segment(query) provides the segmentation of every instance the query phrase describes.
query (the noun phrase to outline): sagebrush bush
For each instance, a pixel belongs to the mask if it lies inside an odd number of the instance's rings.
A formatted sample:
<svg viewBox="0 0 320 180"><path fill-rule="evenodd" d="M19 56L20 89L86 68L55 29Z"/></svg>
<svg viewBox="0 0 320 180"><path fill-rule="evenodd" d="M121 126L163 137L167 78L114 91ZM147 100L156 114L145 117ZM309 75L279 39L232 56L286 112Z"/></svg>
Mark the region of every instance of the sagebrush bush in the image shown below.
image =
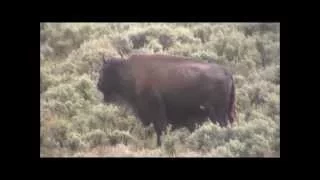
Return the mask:
<svg viewBox="0 0 320 180"><path fill-rule="evenodd" d="M182 44L178 42L176 43L167 51L169 54L181 56L190 56L194 53L198 51L198 50L195 45L194 47L192 44Z"/></svg>
<svg viewBox="0 0 320 180"><path fill-rule="evenodd" d="M109 145L113 145L120 144L128 145L129 143L131 144L133 143L134 145L137 141L137 139L131 135L128 131L114 130L116 131L112 131L107 134L108 141Z"/></svg>
<svg viewBox="0 0 320 180"><path fill-rule="evenodd" d="M41 35L41 42L46 45L46 49L44 49L43 54L44 52L43 56L48 56L54 59L56 59L65 58L73 49L77 49L84 40L88 38L89 37L85 33L81 33L81 34L77 31L73 29L71 29L67 26L61 26L60 24L56 23L49 23L51 24L47 24L47 26L43 28Z"/></svg>
<svg viewBox="0 0 320 180"><path fill-rule="evenodd" d="M214 61L216 61L218 59L216 53L206 50L207 51L198 51L194 53L190 54L192 55L190 56L201 60L205 60L209 62Z"/></svg>
<svg viewBox="0 0 320 180"><path fill-rule="evenodd" d="M132 43L132 48L137 49L144 47L145 45L149 43L150 39L149 38L145 32L137 32L139 33L131 34L130 33L129 38Z"/></svg>
<svg viewBox="0 0 320 180"><path fill-rule="evenodd" d="M202 43L205 43L210 40L210 36L212 32L212 30L209 25L205 24L201 26L199 26L193 30L194 36L195 37L200 39Z"/></svg>
<svg viewBox="0 0 320 180"><path fill-rule="evenodd" d="M82 75L84 76L80 76L80 77L76 83L75 86L75 91L79 93L82 98L87 101L89 101L93 103L97 102L99 97L95 94L98 94L98 90L96 88L96 83L87 75Z"/></svg>
<svg viewBox="0 0 320 180"><path fill-rule="evenodd" d="M227 153L225 152L219 152L223 154L223 153L226 153L225 155L230 156L237 157L242 156L246 156L247 152L246 154L246 145L245 143L240 141L237 139L233 140L232 138L228 143L226 143L225 147L230 151L228 152ZM219 149L219 147L217 148ZM221 151L223 149L220 150Z"/></svg>
<svg viewBox="0 0 320 180"><path fill-rule="evenodd" d="M90 40L91 41L86 41L81 45L79 49L72 51L67 58L66 61L71 63L71 62L77 65L77 68L74 68L78 74L86 74L84 73L91 75L92 72L97 71L98 71L98 68L101 63L103 56L107 57L112 56L119 56L116 47L112 46L112 40L105 36L102 37L102 38Z"/></svg>
<svg viewBox="0 0 320 180"><path fill-rule="evenodd" d="M247 36L251 36L256 34L260 34L260 35L267 32L279 33L280 28L279 24L275 23L247 23L243 24L239 24L238 27L240 31L245 32L243 33Z"/></svg>
<svg viewBox="0 0 320 180"><path fill-rule="evenodd" d="M265 69L260 72L262 78L265 80L275 84L279 84L280 82L280 66L278 65L272 65L265 68Z"/></svg>
<svg viewBox="0 0 320 180"><path fill-rule="evenodd" d="M74 133L69 133L69 136L66 138L68 138L68 142L67 143L69 148L73 151L75 151L82 148L86 147L86 145L83 141L80 134L76 132L72 132Z"/></svg>
<svg viewBox="0 0 320 180"><path fill-rule="evenodd" d="M52 120L43 124L43 133L47 133L45 134L48 135L48 138L44 137L44 143L49 143L49 147L51 146L59 148L62 148L67 146L67 135L70 131L70 125L66 120L62 119L54 119L56 120Z"/></svg>
<svg viewBox="0 0 320 180"><path fill-rule="evenodd" d="M96 130L93 130L85 135L85 139L89 142L91 148L92 147L96 147L100 145L106 145L107 143L107 136L105 132L99 129L94 129Z"/></svg>
<svg viewBox="0 0 320 180"><path fill-rule="evenodd" d="M169 136L165 138L163 142L163 148L166 154L170 156L172 156L176 154L176 150L175 143L176 142L174 136Z"/></svg>
<svg viewBox="0 0 320 180"><path fill-rule="evenodd" d="M71 118L72 124L72 129L76 132L80 133L81 134L85 134L90 131L89 123L91 115L88 115L83 113L79 113Z"/></svg>
<svg viewBox="0 0 320 180"><path fill-rule="evenodd" d="M240 88L244 85L245 81L245 77L244 77L240 75L236 75L233 77L235 84L235 86L238 88Z"/></svg>
<svg viewBox="0 0 320 180"><path fill-rule="evenodd" d="M185 28L180 27L176 28L174 32L176 32L175 35L176 35L176 39L179 43L184 44L192 44L197 43L198 40L199 43L197 44L200 44L200 41L197 39L199 38L194 37L192 31L192 30Z"/></svg>
<svg viewBox="0 0 320 180"><path fill-rule="evenodd" d="M40 23L40 113L41 119L40 138L41 156L85 156L89 154L96 156L106 156L119 155L118 150L129 156L175 156L232 157L259 157L280 156L280 25L275 23L106 23ZM189 132L186 128L173 130L169 129L161 138L163 143L161 147L156 147L156 134L152 124L145 128L129 107L103 104L102 95L97 89L97 83L102 57L127 57L134 53L154 53L187 56L196 58L200 61L217 63L222 65L232 72L235 83L237 122L233 127L222 128L208 120L193 132Z"/></svg>
<svg viewBox="0 0 320 180"><path fill-rule="evenodd" d="M202 125L202 126L189 136L187 140L189 145L191 149L196 150L207 151L220 145L224 143L225 139L225 137L224 130L216 125L217 124L212 124L211 122L207 122ZM211 140L215 139L214 140L214 141Z"/></svg>
<svg viewBox="0 0 320 180"><path fill-rule="evenodd" d="M162 46L161 45L157 40L153 39L153 41L152 39L146 47L151 50L155 53L160 52L162 52Z"/></svg>

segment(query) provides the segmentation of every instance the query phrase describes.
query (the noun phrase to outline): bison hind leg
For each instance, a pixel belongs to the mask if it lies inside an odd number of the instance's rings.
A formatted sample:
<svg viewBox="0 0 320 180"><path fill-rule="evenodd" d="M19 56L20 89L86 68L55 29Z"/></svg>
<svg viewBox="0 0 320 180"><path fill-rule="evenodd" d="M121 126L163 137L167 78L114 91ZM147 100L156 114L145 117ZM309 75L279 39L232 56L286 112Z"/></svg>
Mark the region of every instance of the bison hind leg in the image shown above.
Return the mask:
<svg viewBox="0 0 320 180"><path fill-rule="evenodd" d="M226 117L225 108L221 107L222 106L215 107L212 105L208 106L206 106L207 111L208 109L209 118L214 124L218 124L222 127L223 127L227 126Z"/></svg>

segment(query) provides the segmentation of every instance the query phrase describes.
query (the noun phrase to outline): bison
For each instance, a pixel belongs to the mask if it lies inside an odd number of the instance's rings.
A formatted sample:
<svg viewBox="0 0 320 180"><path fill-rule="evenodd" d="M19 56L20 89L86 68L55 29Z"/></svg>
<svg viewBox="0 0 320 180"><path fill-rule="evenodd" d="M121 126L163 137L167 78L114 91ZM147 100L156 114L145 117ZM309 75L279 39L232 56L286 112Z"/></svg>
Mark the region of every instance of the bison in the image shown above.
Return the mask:
<svg viewBox="0 0 320 180"><path fill-rule="evenodd" d="M111 58L107 59L103 58L103 64L101 69L97 87L102 94L106 103L114 103L118 97L127 102L133 109L137 116L145 126L153 123L155 131L157 135L157 145L160 146L161 142L160 138L167 125L171 124L173 128L186 127L190 130L194 130L195 124L204 122L207 117L213 122L218 124L223 127L233 123L235 118L235 89L232 74L218 64L202 62L196 59L191 58L167 55L159 55L135 54L126 59L120 58Z"/></svg>

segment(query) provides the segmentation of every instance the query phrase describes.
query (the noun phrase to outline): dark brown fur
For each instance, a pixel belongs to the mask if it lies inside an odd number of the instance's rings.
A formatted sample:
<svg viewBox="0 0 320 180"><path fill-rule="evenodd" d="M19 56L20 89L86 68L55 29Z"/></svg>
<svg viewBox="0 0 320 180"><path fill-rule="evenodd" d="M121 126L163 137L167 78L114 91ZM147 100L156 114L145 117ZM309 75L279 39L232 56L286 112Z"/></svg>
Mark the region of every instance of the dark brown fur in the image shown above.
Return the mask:
<svg viewBox="0 0 320 180"><path fill-rule="evenodd" d="M104 60L103 66L98 84L98 88L104 95L105 102L113 102L115 96L120 97L128 102L134 109L138 117L144 125L154 124L154 127L157 134L157 144L161 145L160 136L168 124L172 124L173 128L186 127L193 131L196 123L203 123L208 116L212 122L218 122L222 127L227 126L228 122L233 123L235 116L235 92L233 79L231 74L225 69L217 64L200 62L190 58L164 55L133 55L127 59L116 59Z"/></svg>

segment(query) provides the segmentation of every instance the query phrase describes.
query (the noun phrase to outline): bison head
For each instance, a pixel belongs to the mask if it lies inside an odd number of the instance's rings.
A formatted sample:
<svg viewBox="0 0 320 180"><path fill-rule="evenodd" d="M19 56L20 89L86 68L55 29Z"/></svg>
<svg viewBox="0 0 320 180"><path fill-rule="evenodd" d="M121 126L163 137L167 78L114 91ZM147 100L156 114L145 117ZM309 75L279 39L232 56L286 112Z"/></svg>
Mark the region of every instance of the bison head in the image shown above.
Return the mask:
<svg viewBox="0 0 320 180"><path fill-rule="evenodd" d="M114 101L119 91L119 66L121 63L120 61L116 59L112 59L106 60L103 58L102 69L101 67L99 78L97 85L98 90L103 94L105 103L106 102L109 102Z"/></svg>

